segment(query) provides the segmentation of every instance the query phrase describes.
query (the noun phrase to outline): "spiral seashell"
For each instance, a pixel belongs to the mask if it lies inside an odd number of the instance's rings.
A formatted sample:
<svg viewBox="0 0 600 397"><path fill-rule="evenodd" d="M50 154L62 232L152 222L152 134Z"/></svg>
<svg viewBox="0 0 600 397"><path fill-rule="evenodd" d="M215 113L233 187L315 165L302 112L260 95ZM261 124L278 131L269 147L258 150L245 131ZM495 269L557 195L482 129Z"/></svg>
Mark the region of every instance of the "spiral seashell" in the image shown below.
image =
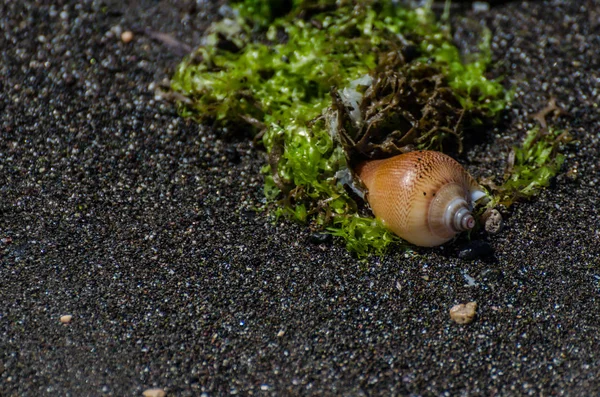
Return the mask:
<svg viewBox="0 0 600 397"><path fill-rule="evenodd" d="M375 215L393 232L410 243L420 246L430 247L440 245L450 240L460 232L472 229L476 225L472 212L473 203L487 195L460 164L450 157L440 152L430 151L415 151L382 160L371 160L358 165L356 172L368 190L367 199Z"/></svg>

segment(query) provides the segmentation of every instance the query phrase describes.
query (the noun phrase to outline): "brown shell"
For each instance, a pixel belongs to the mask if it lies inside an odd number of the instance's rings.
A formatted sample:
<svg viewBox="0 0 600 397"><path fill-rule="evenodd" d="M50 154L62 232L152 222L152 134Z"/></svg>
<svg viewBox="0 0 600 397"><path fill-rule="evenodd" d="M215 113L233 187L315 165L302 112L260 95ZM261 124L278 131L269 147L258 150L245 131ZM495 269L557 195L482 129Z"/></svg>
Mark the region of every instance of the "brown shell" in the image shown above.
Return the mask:
<svg viewBox="0 0 600 397"><path fill-rule="evenodd" d="M450 240L459 232L473 227L473 223L470 218L467 226L458 228L443 219L445 213L451 217L455 214L448 214L450 202L457 198L462 198L470 213L472 192L481 190L475 181L458 162L443 153L434 151L415 151L386 159L367 161L357 166L357 174L368 189L367 199L376 217L383 221L386 226L400 237L416 245L423 246L434 246L442 244Z"/></svg>

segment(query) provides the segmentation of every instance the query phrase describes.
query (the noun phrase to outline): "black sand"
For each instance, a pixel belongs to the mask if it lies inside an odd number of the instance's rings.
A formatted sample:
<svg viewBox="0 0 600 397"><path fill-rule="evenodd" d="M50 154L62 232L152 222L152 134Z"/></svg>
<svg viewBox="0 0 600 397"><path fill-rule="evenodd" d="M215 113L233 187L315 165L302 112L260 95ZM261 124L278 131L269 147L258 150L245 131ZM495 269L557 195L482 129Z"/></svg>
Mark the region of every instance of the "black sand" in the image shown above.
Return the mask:
<svg viewBox="0 0 600 397"><path fill-rule="evenodd" d="M140 395L147 387L163 387L172 396L240 394L283 395L511 395L534 394L596 395L600 393L600 144L600 4L596 1L507 2L482 13L457 10L493 28L495 73L517 88L517 99L503 126L471 146L462 160L476 176L501 175L510 146L519 142L532 123L529 116L546 105L552 95L571 114L553 123L569 129L579 142L570 148L563 172L538 199L512 207L504 232L486 239L495 251L491 257L467 261L457 258L465 239L441 248L419 249L413 258L394 250L384 257L358 261L337 241L314 244L306 227L285 221L274 223L263 213L252 210L263 202L261 168L265 154L241 140L220 139L206 129L179 118L171 104L155 99L152 83L168 77L180 58L177 48L167 48L140 31L166 32L193 47L216 9L202 2L147 0L126 7L117 2L64 2L51 8L44 2L5 1L0 7L0 393L4 396L59 396ZM472 324L462 327L449 320L448 309L459 302L478 301L478 315ZM120 42L117 26L137 32L131 43ZM74 316L69 325L59 323L65 313Z"/></svg>

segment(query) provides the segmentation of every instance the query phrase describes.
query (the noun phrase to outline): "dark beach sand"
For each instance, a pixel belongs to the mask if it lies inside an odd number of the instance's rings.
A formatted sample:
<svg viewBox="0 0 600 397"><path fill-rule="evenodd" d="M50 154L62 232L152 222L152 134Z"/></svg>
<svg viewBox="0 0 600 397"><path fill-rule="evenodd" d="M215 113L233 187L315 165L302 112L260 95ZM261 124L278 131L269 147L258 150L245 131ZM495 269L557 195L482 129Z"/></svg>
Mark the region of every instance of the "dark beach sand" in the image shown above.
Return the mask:
<svg viewBox="0 0 600 397"><path fill-rule="evenodd" d="M520 141L532 123L530 115L544 107L552 95L570 113L552 124L568 128L579 142L568 149L563 173L536 200L515 205L507 215L505 231L486 239L495 251L490 257L466 261L457 256L467 239L437 249L418 249L414 258L394 249L384 257L358 261L338 240L315 245L307 227L282 220L274 223L265 213L252 210L263 202L261 169L265 154L242 139L226 139L179 117L171 103L155 99L154 85L169 77L181 54L140 33L145 29L167 33L193 47L218 8L200 2L147 0L125 6L118 2L67 2L51 7L40 1L4 1L0 7L0 388L1 396L61 396L140 395L146 388L161 387L173 396L249 394L272 395L506 395L539 394L596 395L600 393L600 5L594 1L506 2L476 15L464 4L458 7L455 22L460 26L459 14L485 23L493 30L494 74L516 88L516 101L501 127L470 144L461 160L475 176L501 175L509 148ZM447 310L459 302L478 301L478 316L468 327L451 322ZM132 43L122 43L116 27L136 32ZM67 326L58 321L65 314L74 316ZM566 178L565 171L577 169L577 178Z"/></svg>

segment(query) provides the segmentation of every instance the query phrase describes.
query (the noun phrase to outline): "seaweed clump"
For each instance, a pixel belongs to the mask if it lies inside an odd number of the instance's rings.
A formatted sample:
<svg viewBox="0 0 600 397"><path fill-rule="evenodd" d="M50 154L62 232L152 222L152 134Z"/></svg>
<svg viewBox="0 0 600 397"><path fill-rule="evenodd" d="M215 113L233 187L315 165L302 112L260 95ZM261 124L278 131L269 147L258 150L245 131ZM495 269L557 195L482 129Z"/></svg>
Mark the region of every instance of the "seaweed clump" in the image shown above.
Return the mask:
<svg viewBox="0 0 600 397"><path fill-rule="evenodd" d="M546 129L544 122L541 128L537 126L528 131L522 144L513 148L508 158L507 166L502 183L497 184L490 180L485 180L481 183L491 191L491 200L488 204L488 209L500 205L509 207L516 201L533 197L544 187L549 186L551 180L559 171L565 159L564 155L559 152L564 146L572 140L571 135L566 131L550 128Z"/></svg>
<svg viewBox="0 0 600 397"><path fill-rule="evenodd" d="M344 103L343 95L333 89L333 110L337 119L333 133L339 137L345 148L350 167L364 160L390 157L416 148L442 150L444 142L451 139L459 151L462 151L463 123L464 119L472 121L472 117L461 105L456 95L446 82L442 73L437 69L428 65L407 63L393 68L389 68L375 75L358 103Z"/></svg>
<svg viewBox="0 0 600 397"><path fill-rule="evenodd" d="M180 114L232 130L251 132L255 141L263 144L268 154L268 163L265 167L265 194L269 202L277 202L275 213L309 223L313 229L324 229L345 239L349 249L363 255L370 251L382 253L389 244L399 240L372 217L360 215L360 199L352 198L339 180L340 172L364 158L386 157L409 149L461 150L463 135L483 120L492 119L507 105L510 97L499 82L485 78L485 70L490 61L489 42L484 41L477 59L465 65L449 36L428 8L406 9L389 0L354 1L300 0L285 2L246 0L233 3L233 14L211 27L204 44L181 63L172 79L172 89L188 99L179 103Z"/></svg>

